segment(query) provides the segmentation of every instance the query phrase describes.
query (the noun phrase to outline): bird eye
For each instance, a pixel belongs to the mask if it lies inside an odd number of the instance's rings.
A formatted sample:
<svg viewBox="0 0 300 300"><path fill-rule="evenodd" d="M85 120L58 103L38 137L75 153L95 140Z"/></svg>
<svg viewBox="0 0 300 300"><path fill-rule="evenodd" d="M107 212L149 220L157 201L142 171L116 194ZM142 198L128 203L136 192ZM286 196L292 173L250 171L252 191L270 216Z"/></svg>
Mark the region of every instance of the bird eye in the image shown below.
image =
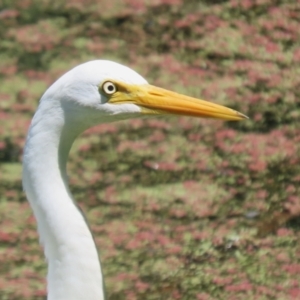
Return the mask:
<svg viewBox="0 0 300 300"><path fill-rule="evenodd" d="M117 90L116 85L113 83L108 81L106 82L102 85L102 88L105 93L109 95L114 94Z"/></svg>

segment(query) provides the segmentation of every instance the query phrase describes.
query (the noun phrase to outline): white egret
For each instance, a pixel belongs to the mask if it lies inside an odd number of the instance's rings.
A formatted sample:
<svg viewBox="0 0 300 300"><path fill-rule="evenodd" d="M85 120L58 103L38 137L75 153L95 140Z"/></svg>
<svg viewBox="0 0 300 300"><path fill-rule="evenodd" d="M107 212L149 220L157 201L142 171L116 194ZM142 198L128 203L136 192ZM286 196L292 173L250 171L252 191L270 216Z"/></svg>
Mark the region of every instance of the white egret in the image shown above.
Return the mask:
<svg viewBox="0 0 300 300"><path fill-rule="evenodd" d="M87 128L98 124L148 115L172 114L199 117L209 117L227 120L240 120L246 118L243 114L222 106L175 93L164 89L149 85L144 78L129 68L110 61L96 60L78 66L68 72L55 82L45 93L42 97L29 129L24 152L23 167L23 186L37 221L40 240L43 246L48 265L48 271L47 280L48 300L100 300L105 299L102 272L97 250L92 235L84 218L74 201L69 189L66 168L67 158L74 139Z"/></svg>

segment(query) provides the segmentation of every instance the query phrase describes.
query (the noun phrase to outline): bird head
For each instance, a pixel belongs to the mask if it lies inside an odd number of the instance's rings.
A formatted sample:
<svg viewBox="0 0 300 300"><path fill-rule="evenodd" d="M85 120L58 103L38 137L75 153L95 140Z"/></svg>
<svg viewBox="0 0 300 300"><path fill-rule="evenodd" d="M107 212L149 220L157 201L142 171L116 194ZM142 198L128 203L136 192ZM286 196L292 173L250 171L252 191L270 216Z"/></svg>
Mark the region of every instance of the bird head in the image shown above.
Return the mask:
<svg viewBox="0 0 300 300"><path fill-rule="evenodd" d="M205 118L214 118L226 120L240 120L248 117L232 109L210 102L190 97L151 85L139 74L129 68L114 62L103 60L97 60L85 63L76 67L64 75L51 86L42 98L42 102L48 99L54 99L58 100L66 117L73 120L73 124L83 124L84 129L100 123L141 116L158 115L180 115Z"/></svg>

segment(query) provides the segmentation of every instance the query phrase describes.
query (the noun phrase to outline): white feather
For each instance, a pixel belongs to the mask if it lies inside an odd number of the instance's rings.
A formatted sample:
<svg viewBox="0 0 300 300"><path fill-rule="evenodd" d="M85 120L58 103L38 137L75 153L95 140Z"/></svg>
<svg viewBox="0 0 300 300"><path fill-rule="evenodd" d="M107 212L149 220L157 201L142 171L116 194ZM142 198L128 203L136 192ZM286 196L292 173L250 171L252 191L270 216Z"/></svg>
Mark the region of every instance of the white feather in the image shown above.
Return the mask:
<svg viewBox="0 0 300 300"><path fill-rule="evenodd" d="M64 75L51 86L42 97L37 111L32 121L29 131L24 152L23 183L24 188L37 220L40 239L43 246L48 263L48 300L100 300L104 299L103 277L96 247L89 229L81 213L75 204L68 186L66 168L68 154L74 140L77 136L89 127L105 122L126 118L132 115L140 113L140 108L134 104L114 105L107 103L105 97L99 93L98 87L106 80L112 79L134 84L147 84L146 80L132 70L114 62L98 60L79 65Z"/></svg>

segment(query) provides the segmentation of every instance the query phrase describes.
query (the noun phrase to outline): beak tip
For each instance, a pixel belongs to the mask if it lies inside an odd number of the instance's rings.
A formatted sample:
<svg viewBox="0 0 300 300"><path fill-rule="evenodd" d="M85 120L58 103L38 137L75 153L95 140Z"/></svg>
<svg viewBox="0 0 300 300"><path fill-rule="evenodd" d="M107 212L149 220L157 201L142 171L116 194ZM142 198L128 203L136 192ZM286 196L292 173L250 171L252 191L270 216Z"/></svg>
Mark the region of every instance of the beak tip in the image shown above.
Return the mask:
<svg viewBox="0 0 300 300"><path fill-rule="evenodd" d="M239 112L237 112L237 115L242 119L249 119L249 117Z"/></svg>

